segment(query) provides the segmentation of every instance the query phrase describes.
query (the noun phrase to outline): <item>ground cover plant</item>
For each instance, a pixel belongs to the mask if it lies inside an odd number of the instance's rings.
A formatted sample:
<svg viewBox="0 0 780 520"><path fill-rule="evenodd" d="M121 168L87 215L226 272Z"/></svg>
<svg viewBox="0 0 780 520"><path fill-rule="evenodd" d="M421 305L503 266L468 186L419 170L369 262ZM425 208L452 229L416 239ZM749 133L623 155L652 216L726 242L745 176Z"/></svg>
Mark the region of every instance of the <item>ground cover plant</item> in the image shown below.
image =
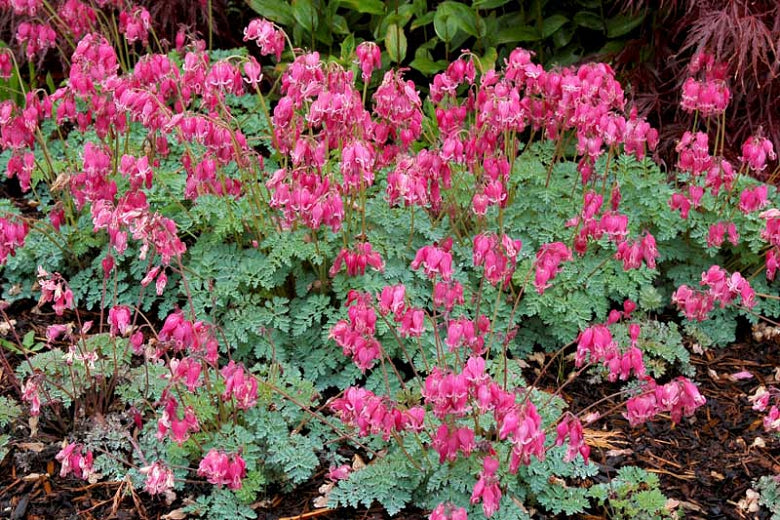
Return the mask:
<svg viewBox="0 0 780 520"><path fill-rule="evenodd" d="M412 505L434 518L530 518L534 511L568 515L603 509L619 516L673 517L654 475L629 466L606 482L590 459L589 435L606 416L622 415L631 428L652 420L684 422L706 403L692 380L683 333L707 348L732 342L739 319L754 323L780 315L773 280L777 271L780 221L777 192L748 175L777 166L773 144L760 134L745 141L737 164L724 159L728 84L721 65L704 53L691 62L680 106L695 115L692 127L678 139L676 166L665 172L646 155L658 145L658 134L632 107L609 65L598 63L544 70L527 50L515 49L498 68L466 50L431 81L426 98L401 70L389 70L369 88L382 63L381 48L362 41L351 56L325 61L316 53L292 48L282 30L265 19L254 19L244 30L245 49L208 51L204 40L186 38L164 53L141 52L141 42L154 40L141 9L114 34L80 34L65 81L52 91L28 90L0 103L2 162L24 205L3 200L0 224L5 334L2 357L9 409L24 409L23 419L1 416L0 426L22 427L28 436L55 435L63 444L56 456L61 477L122 482L128 493L146 493L171 504L194 485L199 491L183 512L210 518L256 517L251 505L272 489L294 490L318 471L328 471L330 506L382 505L391 516ZM9 312L31 298L56 318L42 339L16 330ZM580 377L610 389L610 398L576 410L562 398L564 388ZM766 412L765 430L780 430L776 387L757 388L751 405ZM271 95L261 88L263 66L277 61L292 55ZM541 352L546 362L535 381L524 368ZM18 63L5 52L3 75L19 75ZM555 373L553 386L538 383Z"/></svg>

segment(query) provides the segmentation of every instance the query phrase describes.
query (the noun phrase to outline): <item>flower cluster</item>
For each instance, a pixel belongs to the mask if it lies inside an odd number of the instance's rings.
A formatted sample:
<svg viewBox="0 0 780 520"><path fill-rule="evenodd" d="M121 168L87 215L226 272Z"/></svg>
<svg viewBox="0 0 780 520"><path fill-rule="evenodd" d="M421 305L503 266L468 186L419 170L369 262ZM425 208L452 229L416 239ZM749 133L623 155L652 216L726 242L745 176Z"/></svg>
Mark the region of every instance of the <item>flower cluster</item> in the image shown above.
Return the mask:
<svg viewBox="0 0 780 520"><path fill-rule="evenodd" d="M88 480L94 472L93 465L93 453L89 451L84 452L84 448L81 444L75 443L68 443L54 458L61 463L60 477L65 477L72 473L78 478Z"/></svg>
<svg viewBox="0 0 780 520"><path fill-rule="evenodd" d="M353 276L364 275L368 265L381 273L384 269L384 263L379 253L372 250L372 245L368 242L361 242L356 245L354 250L350 250L345 248L341 250L334 261L333 265L329 271L329 275L333 278L341 269L343 264L346 266L347 276Z"/></svg>
<svg viewBox="0 0 780 520"><path fill-rule="evenodd" d="M175 482L173 471L162 463L158 461L151 465L143 467L139 469L140 473L146 475L144 488L150 495L165 494L173 489Z"/></svg>
<svg viewBox="0 0 780 520"><path fill-rule="evenodd" d="M424 428L425 411L423 407L417 406L402 410L396 405L363 388L351 387L346 389L342 397L333 400L330 404L330 408L339 418L343 423L358 428L358 434L363 437L372 434L380 434L384 440L388 440L394 432L408 431L419 432Z"/></svg>
<svg viewBox="0 0 780 520"><path fill-rule="evenodd" d="M370 294L356 291L350 291L347 302L349 319L337 322L330 330L329 338L334 340L343 350L344 355L349 355L360 369L364 371L373 366L374 361L381 357L381 346L374 336L376 329L376 314L372 306L372 298Z"/></svg>
<svg viewBox="0 0 780 520"><path fill-rule="evenodd" d="M752 409L761 412L765 412L769 409L763 420L764 431L780 433L780 391L777 387L771 386L768 388L764 386L759 386L753 394L748 398L753 404Z"/></svg>
<svg viewBox="0 0 780 520"><path fill-rule="evenodd" d="M572 255L571 250L565 245L561 241L542 245L536 254L536 270L534 283L536 290L539 294L543 294L545 290L552 285L548 282L556 277L562 268L560 264L565 261L572 261Z"/></svg>
<svg viewBox="0 0 780 520"><path fill-rule="evenodd" d="M52 306L57 316L62 316L66 309L72 309L74 304L73 293L69 286L59 273L50 274L38 265L38 284L41 290L41 294L38 305L42 305L48 302L53 302Z"/></svg>
<svg viewBox="0 0 780 520"><path fill-rule="evenodd" d="M685 81L682 87L682 98L681 105L684 110L690 112L697 112L706 117L722 114L727 107L730 97L730 91L726 83L727 72L727 63L717 63L712 55L705 53L698 53L692 60L688 67L690 75ZM695 79L697 74L704 77L700 79Z"/></svg>
<svg viewBox="0 0 780 520"><path fill-rule="evenodd" d="M636 324L630 324L629 329L631 344L623 353L613 338L611 332L607 325L600 324L587 328L578 335L575 362L577 367L583 366L588 359L590 363L601 363L608 369L608 379L613 382L619 379L623 381L627 380L633 372L635 377L641 377L645 375L645 369L642 352L637 346L637 342L640 332L640 327Z"/></svg>
<svg viewBox="0 0 780 520"><path fill-rule="evenodd" d="M486 280L494 286L500 283L508 284L516 267L517 257L522 245L521 240L512 240L508 235L502 235L500 239L494 234L481 233L473 238L473 263L475 267L484 266L484 275Z"/></svg>
<svg viewBox="0 0 780 520"><path fill-rule="evenodd" d="M654 380L647 378L641 387L639 395L629 399L626 404L627 409L625 416L632 427L644 423L660 413L665 412L670 413L673 423L679 423L683 416L687 417L692 415L697 408L705 404L706 400L699 392L695 385L685 377L679 377L673 381L659 387Z"/></svg>
<svg viewBox="0 0 780 520"><path fill-rule="evenodd" d="M714 265L707 271L702 273L701 286L707 287L707 291L694 290L683 284L672 294L672 301L685 316L691 320L703 321L714 308L715 304L719 302L721 309L731 304L739 295L742 305L750 309L755 306L755 293L750 284L739 272L735 272L730 275L721 267Z"/></svg>
<svg viewBox="0 0 780 520"><path fill-rule="evenodd" d="M274 55L277 61L279 61L284 50L285 44L285 38L284 33L279 30L270 22L264 19L253 19L244 30L244 41L254 41L260 49L261 54L265 56L270 55Z"/></svg>
<svg viewBox="0 0 780 520"><path fill-rule="evenodd" d="M452 238L447 238L440 243L436 243L424 247L418 250L411 264L411 268L416 270L422 267L427 277L434 280L438 277L445 281L449 281L453 275L452 262Z"/></svg>
<svg viewBox="0 0 780 520"><path fill-rule="evenodd" d="M239 362L238 364L231 360L220 372L225 381L225 390L222 396L223 400L228 400L232 399L235 403L236 407L242 410L246 410L256 405L257 399L258 381L254 376L246 372L243 365Z"/></svg>
<svg viewBox="0 0 780 520"><path fill-rule="evenodd" d="M198 475L203 476L212 484L220 486L225 485L234 490L241 489L242 485L242 480L246 475L246 464L243 458L238 454L229 455L221 451L212 448L201 461L198 467Z"/></svg>
<svg viewBox="0 0 780 520"><path fill-rule="evenodd" d="M24 246L25 241L28 231L27 225L23 222L13 222L4 218L0 217L0 265L4 265L9 254L13 257L17 248Z"/></svg>
<svg viewBox="0 0 780 520"><path fill-rule="evenodd" d="M180 446L189 439L191 432L196 432L200 431L200 425L194 410L191 406L187 406L184 411L184 417L180 419L178 413L179 403L172 395L166 395L162 400L165 404L162 415L158 420L157 437L160 441L168 436Z"/></svg>

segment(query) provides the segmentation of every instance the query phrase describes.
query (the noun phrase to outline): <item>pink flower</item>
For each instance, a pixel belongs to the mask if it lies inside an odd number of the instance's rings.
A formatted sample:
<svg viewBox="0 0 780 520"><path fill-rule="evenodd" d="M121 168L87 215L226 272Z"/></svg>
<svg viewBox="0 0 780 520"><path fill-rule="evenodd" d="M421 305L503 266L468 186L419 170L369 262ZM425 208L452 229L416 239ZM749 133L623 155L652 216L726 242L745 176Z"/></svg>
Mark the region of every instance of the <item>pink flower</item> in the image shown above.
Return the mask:
<svg viewBox="0 0 780 520"><path fill-rule="evenodd" d="M643 423L655 416L659 411L655 395L651 392L628 399L626 403L626 412L625 416L628 420L631 426L635 426Z"/></svg>
<svg viewBox="0 0 780 520"><path fill-rule="evenodd" d="M131 311L128 306L120 305L112 307L109 311L109 322L111 327L110 332L112 336L116 336L118 334L123 336L130 330L131 320Z"/></svg>
<svg viewBox="0 0 780 520"><path fill-rule="evenodd" d="M334 481L344 480L348 478L352 470L351 466L347 464L343 464L339 466L331 466L327 474L327 478Z"/></svg>
<svg viewBox="0 0 780 520"><path fill-rule="evenodd" d="M62 316L65 309L72 309L74 305L72 292L65 281L59 273L55 273L51 275L40 266L38 268L38 281L41 291L41 295L38 306L48 302L53 302L52 306L57 316Z"/></svg>
<svg viewBox="0 0 780 520"><path fill-rule="evenodd" d="M218 486L226 485L232 490L241 489L242 485L242 480L246 475L246 466L245 462L241 456L237 454L233 454L229 456L223 452L212 448L201 461L199 465L197 474L206 477L207 481Z"/></svg>
<svg viewBox="0 0 780 520"><path fill-rule="evenodd" d="M56 47L56 33L50 25L46 24L42 24L23 22L17 26L16 39L19 44L26 46L26 53L28 60L32 61L36 56L45 54L48 49Z"/></svg>
<svg viewBox="0 0 780 520"><path fill-rule="evenodd" d="M474 487L470 501L474 504L482 502L484 515L489 518L498 511L502 493L499 487L499 479L495 474L499 466L498 460L491 457L485 457L483 460L483 468L479 475L479 479Z"/></svg>
<svg viewBox="0 0 780 520"><path fill-rule="evenodd" d="M369 80L374 69L381 68L381 51L378 45L373 42L362 42L357 46L356 51L357 58L362 72L362 78L365 83Z"/></svg>
<svg viewBox="0 0 780 520"><path fill-rule="evenodd" d="M405 286L401 284L394 286L385 286L382 290L379 299L379 309L382 314L387 315L390 311L398 317L405 305Z"/></svg>
<svg viewBox="0 0 780 520"><path fill-rule="evenodd" d="M184 380L187 389L192 392L201 385L200 376L202 368L201 362L189 357L186 357L180 360L176 358L172 358L169 363L171 375L171 381L174 382Z"/></svg>
<svg viewBox="0 0 780 520"><path fill-rule="evenodd" d="M30 415L35 417L40 415L40 408L41 404L40 400L38 380L36 377L31 377L22 385L22 401L30 404Z"/></svg>
<svg viewBox="0 0 780 520"><path fill-rule="evenodd" d="M60 477L65 477L72 472L78 478L86 480L94 473L93 464L93 455L91 451L87 451L85 455L83 452L84 448L81 444L74 443L70 443L61 450L54 458L61 463Z"/></svg>
<svg viewBox="0 0 780 520"><path fill-rule="evenodd" d="M245 81L253 87L253 88L258 89L259 84L262 79L262 69L260 65L254 57L249 57L244 64L243 69L246 76Z"/></svg>
<svg viewBox="0 0 780 520"><path fill-rule="evenodd" d="M469 456L476 446L474 442L474 432L470 429L466 427L457 428L448 426L447 424L441 424L433 440L432 446L436 452L440 454L440 463L444 463L445 460L453 461L457 459L458 452L461 452L465 457Z"/></svg>
<svg viewBox="0 0 780 520"><path fill-rule="evenodd" d="M743 163L747 163L752 170L758 172L763 171L767 165L767 159L774 161L777 157L772 142L760 135L748 138L742 146L742 155L740 159Z"/></svg>
<svg viewBox="0 0 780 520"><path fill-rule="evenodd" d="M25 241L28 231L27 223L21 222L15 223L0 217L0 265L4 265L9 255L14 256L17 248L24 246Z"/></svg>
<svg viewBox="0 0 780 520"><path fill-rule="evenodd" d="M164 439L166 435L170 434L171 439L180 446L189 439L190 432L196 432L200 430L200 426L196 417L193 409L189 406L185 408L184 418L180 419L178 415L178 408L179 404L173 396L168 396L162 415L158 421L158 429L157 436L158 440Z"/></svg>
<svg viewBox="0 0 780 520"><path fill-rule="evenodd" d="M173 471L162 463L158 461L151 465L140 468L139 472L147 476L145 483L145 490L151 495L166 493L172 490L175 482Z"/></svg>
<svg viewBox="0 0 780 520"><path fill-rule="evenodd" d="M578 454L581 455L585 463L587 463L590 451L590 447L585 443L582 425L580 421L569 413L558 425L556 429L557 433L556 446L562 446L568 436L569 444L564 460L567 462L574 460Z"/></svg>
<svg viewBox="0 0 780 520"><path fill-rule="evenodd" d="M780 432L780 409L776 406L772 406L768 414L764 417L763 424L765 431L770 432Z"/></svg>
<svg viewBox="0 0 780 520"><path fill-rule="evenodd" d="M12 75L13 69L13 63L10 51L6 49L0 51L0 78L4 79L8 79Z"/></svg>
<svg viewBox="0 0 780 520"><path fill-rule="evenodd" d="M263 19L253 19L244 30L244 41L255 41L260 50L261 54L265 56L270 55L275 55L277 61L279 61L284 50L285 44L285 37L283 32L277 29L275 25L267 20Z"/></svg>
<svg viewBox="0 0 780 520"><path fill-rule="evenodd" d="M148 45L148 37L151 26L151 20L150 13L144 7L136 6L131 12L121 11L119 17L119 30L125 37L128 43L132 44L140 40L144 46Z"/></svg>
<svg viewBox="0 0 780 520"><path fill-rule="evenodd" d="M220 373L225 381L225 390L222 396L223 400L233 399L239 409L246 410L254 406L257 402L257 395L258 383L256 378L251 374L244 372L243 364L239 363L237 364L231 360L227 366L223 367Z"/></svg>
<svg viewBox="0 0 780 520"><path fill-rule="evenodd" d="M447 238L439 244L437 243L419 249L411 265L412 269L417 270L421 265L429 278L434 279L439 275L444 282L450 280L453 272L452 267L452 255L450 251L452 246L452 238Z"/></svg>
<svg viewBox="0 0 780 520"><path fill-rule="evenodd" d="M764 184L751 188L746 188L740 195L739 209L744 213L749 213L762 208L768 204L767 196L768 192L768 186Z"/></svg>
<svg viewBox="0 0 780 520"><path fill-rule="evenodd" d="M555 278L561 269L560 264L565 261L572 261L572 254L568 247L561 242L556 242L542 245L536 255L536 274L534 284L538 293L543 294L546 288L550 287L549 281Z"/></svg>
<svg viewBox="0 0 780 520"><path fill-rule="evenodd" d="M368 265L380 272L384 272L384 263L379 253L372 250L371 244L367 242L357 243L354 250L342 249L337 256L332 267L328 272L331 277L335 276L341 269L342 264L346 264L347 276L353 276L364 275Z"/></svg>
<svg viewBox="0 0 780 520"><path fill-rule="evenodd" d="M456 305L462 305L464 302L463 287L459 282L455 281L456 282L438 282L434 285L433 298L434 305L437 307L443 307L447 312L451 312Z"/></svg>

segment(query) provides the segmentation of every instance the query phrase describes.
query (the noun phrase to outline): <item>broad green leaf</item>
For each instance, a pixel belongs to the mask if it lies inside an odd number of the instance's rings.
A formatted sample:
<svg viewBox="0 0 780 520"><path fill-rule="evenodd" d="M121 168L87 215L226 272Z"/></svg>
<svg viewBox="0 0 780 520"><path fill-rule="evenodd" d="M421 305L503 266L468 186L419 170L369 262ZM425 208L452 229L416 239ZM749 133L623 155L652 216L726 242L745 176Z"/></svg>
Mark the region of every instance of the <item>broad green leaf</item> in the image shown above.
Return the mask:
<svg viewBox="0 0 780 520"><path fill-rule="evenodd" d="M299 26L309 32L313 32L318 26L319 19L317 13L311 0L293 0L292 11L295 20Z"/></svg>
<svg viewBox="0 0 780 520"><path fill-rule="evenodd" d="M436 10L434 18L434 29L438 37L445 42L451 42L457 33L460 25L458 20L451 10L446 7L446 4L441 4Z"/></svg>
<svg viewBox="0 0 780 520"><path fill-rule="evenodd" d="M534 27L521 25L516 27L510 27L499 30L498 34L496 37L496 43L500 44L522 42L533 42L542 39L541 35L539 33Z"/></svg>
<svg viewBox="0 0 780 520"><path fill-rule="evenodd" d="M483 56L477 57L477 61L479 62L481 70L488 70L494 67L498 56L497 51L495 47L491 47L486 50Z"/></svg>
<svg viewBox="0 0 780 520"><path fill-rule="evenodd" d="M428 57L417 57L409 63L410 67L423 73L423 74L430 75L438 73L446 68L447 64L445 60L434 61Z"/></svg>
<svg viewBox="0 0 780 520"><path fill-rule="evenodd" d="M333 33L346 35L347 34L351 34L346 20L343 16L339 15L334 15L331 21L331 29Z"/></svg>
<svg viewBox="0 0 780 520"><path fill-rule="evenodd" d="M477 21L475 13L469 7L464 4L447 0L449 1L442 2L437 8L437 12L441 10L448 15L453 16L457 21L458 27L469 35L477 37L480 35L477 25Z"/></svg>
<svg viewBox="0 0 780 520"><path fill-rule="evenodd" d="M339 5L354 11L365 14L381 15L385 13L385 4L379 0L339 0Z"/></svg>
<svg viewBox="0 0 780 520"><path fill-rule="evenodd" d="M589 11L578 11L573 17L573 21L576 25L598 31L604 31L604 22L601 17L594 13Z"/></svg>
<svg viewBox="0 0 780 520"><path fill-rule="evenodd" d="M564 47L570 43L573 37L574 33L574 28L570 26L567 26L555 32L552 36L554 44L557 50Z"/></svg>
<svg viewBox="0 0 780 520"><path fill-rule="evenodd" d="M402 27L392 23L388 28L385 40L385 46L389 55L391 60L397 63L402 62L406 55L407 49L407 40Z"/></svg>
<svg viewBox="0 0 780 520"><path fill-rule="evenodd" d="M566 17L560 14L554 14L549 17L543 20L542 29L542 34L543 38L547 38L555 33L565 24L569 21Z"/></svg>
<svg viewBox="0 0 780 520"><path fill-rule="evenodd" d="M249 7L263 17L282 25L292 25L295 21L292 7L286 1L272 0L246 0Z"/></svg>
<svg viewBox="0 0 780 520"><path fill-rule="evenodd" d="M617 54L623 50L625 46L625 42L618 40L613 40L605 43L605 44L598 52L598 54L607 55Z"/></svg>
<svg viewBox="0 0 780 520"><path fill-rule="evenodd" d="M511 0L474 0L472 3L472 7L480 9L494 9L502 6L508 3Z"/></svg>
<svg viewBox="0 0 780 520"><path fill-rule="evenodd" d="M435 11L429 11L423 15L416 18L412 23L409 30L414 30L418 28L423 27L428 25L434 21Z"/></svg>
<svg viewBox="0 0 780 520"><path fill-rule="evenodd" d="M353 34L349 34L343 40L340 47L341 53L340 58L345 59L350 58L354 54L356 47L355 39Z"/></svg>
<svg viewBox="0 0 780 520"><path fill-rule="evenodd" d="M646 14L643 12L633 16L620 14L606 21L607 37L610 38L617 38L625 35L641 24Z"/></svg>

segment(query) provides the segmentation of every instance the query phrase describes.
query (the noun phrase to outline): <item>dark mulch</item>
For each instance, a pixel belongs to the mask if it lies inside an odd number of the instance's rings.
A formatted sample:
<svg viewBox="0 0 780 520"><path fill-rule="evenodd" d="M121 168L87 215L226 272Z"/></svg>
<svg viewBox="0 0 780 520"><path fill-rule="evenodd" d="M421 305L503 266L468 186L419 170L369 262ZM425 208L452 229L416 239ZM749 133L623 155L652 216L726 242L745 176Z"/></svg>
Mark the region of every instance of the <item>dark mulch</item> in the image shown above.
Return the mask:
<svg viewBox="0 0 780 520"><path fill-rule="evenodd" d="M721 519L766 518L770 515L747 515L738 508L737 503L744 498L752 482L762 476L780 474L780 442L775 435L765 433L762 424L762 415L752 410L748 397L761 384L777 384L776 371L780 364L780 346L775 342L757 342L751 339L719 350L709 350L700 355L692 355L692 363L696 370L695 381L708 403L693 418L676 425L663 418L636 428L630 428L626 420L618 416L607 419L605 431L619 436L609 436L605 448L593 450L593 458L606 472L612 472L625 465L635 465L658 474L664 493L678 502L687 519ZM594 401L594 386L583 386L569 390L569 397L575 401L575 406ZM743 371L753 374L753 379L733 379L728 376Z"/></svg>

